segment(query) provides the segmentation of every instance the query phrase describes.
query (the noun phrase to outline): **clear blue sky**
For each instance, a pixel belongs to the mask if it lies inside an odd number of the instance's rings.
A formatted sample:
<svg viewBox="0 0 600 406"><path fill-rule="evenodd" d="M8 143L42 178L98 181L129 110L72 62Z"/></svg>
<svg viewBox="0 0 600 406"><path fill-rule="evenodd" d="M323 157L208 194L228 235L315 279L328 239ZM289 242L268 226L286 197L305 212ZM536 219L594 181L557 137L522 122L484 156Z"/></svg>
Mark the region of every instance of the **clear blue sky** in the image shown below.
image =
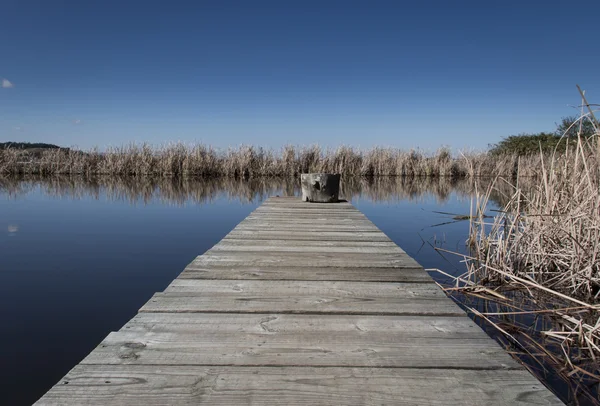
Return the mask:
<svg viewBox="0 0 600 406"><path fill-rule="evenodd" d="M580 103L575 84L586 89L591 100L600 101L598 33L600 2L538 1L467 2L455 1L275 1L35 0L1 0L0 9L0 97L0 141L40 141L84 148L147 141L156 145L170 141L201 142L221 147L251 144L277 148L284 144L303 144L416 147L433 150L442 145L480 149L510 134L553 130L559 118L577 112L568 106Z"/></svg>

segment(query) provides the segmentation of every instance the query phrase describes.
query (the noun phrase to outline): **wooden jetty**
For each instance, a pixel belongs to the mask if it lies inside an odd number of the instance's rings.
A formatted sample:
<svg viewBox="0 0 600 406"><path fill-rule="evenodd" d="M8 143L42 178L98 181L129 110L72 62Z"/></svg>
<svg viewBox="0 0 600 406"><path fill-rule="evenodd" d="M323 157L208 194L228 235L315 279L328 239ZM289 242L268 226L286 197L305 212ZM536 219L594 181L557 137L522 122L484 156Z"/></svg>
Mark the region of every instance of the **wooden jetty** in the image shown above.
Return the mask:
<svg viewBox="0 0 600 406"><path fill-rule="evenodd" d="M461 309L440 290L423 268L349 203L328 204L304 203L298 198L269 198L208 252L196 258L162 293L155 294L125 326L109 335L42 398L36 405L325 405L562 405L559 400L490 338Z"/></svg>

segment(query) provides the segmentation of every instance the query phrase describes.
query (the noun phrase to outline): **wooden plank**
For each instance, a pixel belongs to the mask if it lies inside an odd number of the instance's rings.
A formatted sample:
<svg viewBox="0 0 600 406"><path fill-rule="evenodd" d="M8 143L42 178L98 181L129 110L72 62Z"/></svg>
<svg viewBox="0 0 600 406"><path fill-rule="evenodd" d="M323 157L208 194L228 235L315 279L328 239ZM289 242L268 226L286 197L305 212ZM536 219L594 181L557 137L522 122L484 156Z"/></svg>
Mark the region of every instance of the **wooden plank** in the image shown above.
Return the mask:
<svg viewBox="0 0 600 406"><path fill-rule="evenodd" d="M209 251L196 259L191 263L196 266L204 266L212 264L223 266L249 265L254 266L294 266L303 265L309 267L397 267L415 267L419 264L405 253L381 254L342 253L320 252L311 253L295 252L267 252L265 249L265 253L255 252L215 251Z"/></svg>
<svg viewBox="0 0 600 406"><path fill-rule="evenodd" d="M265 223L262 224L257 223L253 224L239 224L235 229L239 231L271 231L286 232L284 231L293 232L323 232L334 231L345 232L343 231L352 232L381 232L374 226L363 226L359 225L335 226L312 224L314 225L306 224L300 224L296 225L292 224L286 225L281 225Z"/></svg>
<svg viewBox="0 0 600 406"><path fill-rule="evenodd" d="M357 211L357 209L349 203L340 203L332 205L330 204L306 204L306 202L298 202L283 204L271 204L270 202L266 202L259 207L262 209L274 208L289 209L316 210L335 210L339 211L342 210Z"/></svg>
<svg viewBox="0 0 600 406"><path fill-rule="evenodd" d="M263 215L269 215L280 216L292 213L294 213L300 216L323 216L332 218L353 217L362 218L366 217L364 214L358 211L346 209L344 210L323 210L311 209L307 210L301 209L269 208L262 208L262 207L249 214L254 216Z"/></svg>
<svg viewBox="0 0 600 406"><path fill-rule="evenodd" d="M370 221L364 220L359 220L351 222L347 222L326 220L322 221L314 219L300 220L297 221L293 219L277 220L263 219L265 220L245 220L240 222L238 226L264 226L286 228L291 226L304 227L314 226L321 227L327 227L327 230L335 231L337 230L342 231L347 228L354 230L358 228L367 228L370 230L381 231L373 225Z"/></svg>
<svg viewBox="0 0 600 406"><path fill-rule="evenodd" d="M283 216L290 213L296 214L299 216L322 216L330 218L366 218L365 214L355 209L353 210L336 210L320 209L322 210L310 209L306 210L301 208L266 208L262 206L253 211L249 216Z"/></svg>
<svg viewBox="0 0 600 406"><path fill-rule="evenodd" d="M299 266L280 266L276 267L268 266L248 266L244 265L226 266L209 265L204 267L190 264L178 277L178 279L210 279L233 280L293 280L300 281L305 280L320 281L353 281L376 282L398 282L433 283L433 279L420 267L369 268L365 267L360 268L352 267L336 268L332 267L326 268Z"/></svg>
<svg viewBox="0 0 600 406"><path fill-rule="evenodd" d="M340 227L346 227L350 226L355 227L366 227L378 229L368 220L364 219L350 220L346 219L340 220L321 218L323 217L305 218L289 218L274 219L270 217L262 219L260 218L246 219L239 223L239 225L271 225L280 227L284 227L296 225L300 226L309 225L313 226L316 225L329 226L331 230Z"/></svg>
<svg viewBox="0 0 600 406"><path fill-rule="evenodd" d="M387 242L391 241L386 235L378 231L365 232L339 231L320 231L316 232L304 231L287 231L271 230L258 232L250 230L239 230L236 228L229 233L226 238L246 239L248 238L258 240L268 239L269 240L274 239L301 240L340 241L359 241L382 242Z"/></svg>
<svg viewBox="0 0 600 406"><path fill-rule="evenodd" d="M328 281L297 281L247 280L208 280L176 279L167 288L164 293L157 293L141 308L140 312L189 312L258 313L269 312L319 314L355 314L434 315L465 316L464 311L451 301L444 294L435 284L425 283L336 282Z"/></svg>
<svg viewBox="0 0 600 406"><path fill-rule="evenodd" d="M215 365L258 366L343 366L415 368L520 369L519 365L500 347L466 317L323 316L272 314L249 315L231 314L161 314L135 316L121 331L110 334L81 364ZM425 354L420 350L424 347L429 348Z"/></svg>
<svg viewBox="0 0 600 406"><path fill-rule="evenodd" d="M347 218L349 217L340 218L321 216L309 216L297 217L283 216L279 217L267 216L252 216L251 218L247 217L243 222L244 224L248 224L264 222L281 225L285 225L289 223L300 224L320 224L323 222L328 221L332 224L341 225L351 225L356 224L363 225L367 224L374 225L368 219L355 217L356 218Z"/></svg>
<svg viewBox="0 0 600 406"><path fill-rule="evenodd" d="M392 241L385 241L381 242L375 241L345 241L341 240L337 241L315 240L300 241L296 240L285 240L281 239L263 240L259 243L251 240L226 237L214 246L253 246L257 244L263 245L269 247L307 247L307 251L316 247L330 247L335 248L344 247L367 248L390 248L388 247L402 249Z"/></svg>
<svg viewBox="0 0 600 406"><path fill-rule="evenodd" d="M278 224L298 221L298 224L313 224L311 223L321 224L324 222L330 222L334 224L346 225L351 224L372 224L372 222L366 218L361 218L356 216L352 218L348 218L347 216L340 217L328 216L297 216L293 214L278 216L279 217L271 216L263 218L259 214L243 220L248 223L265 221Z"/></svg>
<svg viewBox="0 0 600 406"><path fill-rule="evenodd" d="M355 211L347 210L330 211L328 210L309 210L269 209L256 210L250 214L256 216L267 215L272 216L297 215L301 217L312 217L310 216L333 218L355 218L361 219L365 218L364 214Z"/></svg>
<svg viewBox="0 0 600 406"><path fill-rule="evenodd" d="M355 208L347 201L341 201L334 203L308 202L303 201L298 197L294 198L286 199L268 199L262 204L265 206L284 206L288 207L292 206L311 207L318 207L335 208L344 207Z"/></svg>
<svg viewBox="0 0 600 406"><path fill-rule="evenodd" d="M88 405L101 406L126 405L139 406L188 405L204 404L230 406L235 405L395 405L401 406L416 405L433 406L458 405L462 406L563 405L545 387L524 370L509 370L487 371L422 369L366 368L262 367L153 366L131 365L81 365L76 367L51 389L38 406Z"/></svg>
<svg viewBox="0 0 600 406"><path fill-rule="evenodd" d="M342 212L326 211L316 211L312 210L308 211L296 210L281 210L270 209L268 210L257 210L251 213L250 216L255 217L262 217L267 216L274 219L281 218L292 215L301 218L316 218L314 217L333 219L356 219L360 220L368 218L365 215L359 212L351 212L347 210Z"/></svg>
<svg viewBox="0 0 600 406"><path fill-rule="evenodd" d="M335 204L306 204L306 202L291 202L286 204L282 204L271 202L267 200L262 203L257 209L265 210L270 208L279 209L287 209L316 210L329 210L338 211L343 210L356 211L360 211L350 203L347 202Z"/></svg>
<svg viewBox="0 0 600 406"><path fill-rule="evenodd" d="M212 254L220 252L256 252L272 254L273 253L284 253L288 252L295 253L328 253L333 254L337 253L342 254L346 253L351 254L406 254L400 247L345 247L323 246L300 246L262 245L260 243L254 242L255 245L249 245L227 244L219 243L206 252Z"/></svg>
<svg viewBox="0 0 600 406"><path fill-rule="evenodd" d="M342 342L345 338L341 337L344 333L355 334L362 340L372 334L376 340L385 334L385 340L396 341L390 335L399 334L403 337L421 338L444 337L451 339L479 339L488 337L482 329L478 326L463 312L459 317L451 316L429 317L416 316L372 315L315 315L268 313L258 314L243 314L239 313L227 314L205 313L139 313L127 322L122 330L156 332L176 329L194 332L230 332L266 334L276 334L288 337L313 333L330 335L329 340Z"/></svg>
<svg viewBox="0 0 600 406"><path fill-rule="evenodd" d="M348 202L328 203L320 203L312 202L310 203L304 202L299 199L295 201L291 200L287 202L278 202L274 200L268 199L261 206L262 208L275 207L297 208L308 209L319 209L338 210L342 209L357 210L352 204Z"/></svg>
<svg viewBox="0 0 600 406"><path fill-rule="evenodd" d="M300 213L337 213L341 214L346 213L359 213L359 211L352 207L343 207L329 208L325 207L287 206L286 207L280 206L279 207L275 206L264 205L254 211L256 212L274 212L297 211Z"/></svg>

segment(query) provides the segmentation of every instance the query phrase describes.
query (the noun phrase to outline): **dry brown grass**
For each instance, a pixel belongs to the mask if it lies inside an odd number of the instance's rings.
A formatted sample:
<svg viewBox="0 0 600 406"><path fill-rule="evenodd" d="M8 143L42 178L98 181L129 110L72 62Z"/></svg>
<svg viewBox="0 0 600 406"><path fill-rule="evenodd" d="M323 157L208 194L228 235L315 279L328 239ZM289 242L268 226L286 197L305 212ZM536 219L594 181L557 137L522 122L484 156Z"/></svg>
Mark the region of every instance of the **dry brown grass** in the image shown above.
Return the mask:
<svg viewBox="0 0 600 406"><path fill-rule="evenodd" d="M314 172L340 173L347 176L466 177L475 178L479 177L512 176L518 161L516 157L493 157L486 153L463 153L454 158L447 148L442 148L430 155L417 150L406 151L399 149L378 147L364 151L346 146L324 150L316 145L304 147L285 146L279 152L251 146L242 146L224 151L217 150L209 146L177 143L154 148L147 144L132 144L120 147L110 147L104 153L97 150L81 151L73 149L53 149L38 151L34 154L21 150L10 149L0 150L0 175L34 174L38 175L87 175L198 177L213 177L222 176L238 178L297 176L301 173ZM529 157L529 163L521 161L521 175L539 175L539 162Z"/></svg>
<svg viewBox="0 0 600 406"><path fill-rule="evenodd" d="M470 238L471 256L464 256L468 271L455 279L455 286L445 288L451 296L460 295L459 300L464 303L466 297L484 300L489 309L482 310L481 306L468 307L471 312L491 323L513 345L525 352L527 356L539 357L539 365L549 365L571 385L582 388L587 400L591 396L598 402L597 384L600 380L600 155L598 148L600 133L596 126L597 136L589 139L577 138L572 146L548 156L531 157L528 162L516 162L519 172L538 165L538 176L533 184L525 187L519 181L515 184L498 177L493 186L478 193L472 205ZM507 203L490 223L484 217L490 196L502 189ZM597 126L590 114L582 114L581 120L590 119ZM524 329L524 320L529 320L529 329Z"/></svg>

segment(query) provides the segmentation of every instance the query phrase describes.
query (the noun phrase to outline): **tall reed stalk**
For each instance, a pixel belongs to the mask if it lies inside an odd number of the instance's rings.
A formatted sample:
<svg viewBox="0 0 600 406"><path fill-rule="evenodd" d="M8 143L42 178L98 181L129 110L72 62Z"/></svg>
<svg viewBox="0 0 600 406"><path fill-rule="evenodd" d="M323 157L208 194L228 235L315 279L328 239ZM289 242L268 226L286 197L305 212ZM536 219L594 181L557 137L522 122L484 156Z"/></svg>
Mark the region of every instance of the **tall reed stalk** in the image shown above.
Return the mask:
<svg viewBox="0 0 600 406"><path fill-rule="evenodd" d="M467 297L485 300L487 310L482 310L480 301L468 309L474 314L491 323L515 346L541 358L540 365L554 364L555 371L566 379L588 389L600 382L600 157L598 124L589 113L582 113L580 120L591 120L596 130L595 136L587 138L580 136L567 142L573 144L548 156L541 154L538 159L540 173L534 184L524 188L519 182L521 178L517 176L515 182L499 177L489 189L478 192L472 206L469 242L472 254L465 256L467 271L455 279L454 286L444 288L453 297L460 297L461 303ZM499 185L512 188L506 203L490 223L484 215L489 209L488 201L491 194L499 189ZM519 161L516 171L530 170L530 162ZM531 331L525 328L524 319L538 327ZM598 389L596 385L592 396L597 401Z"/></svg>

